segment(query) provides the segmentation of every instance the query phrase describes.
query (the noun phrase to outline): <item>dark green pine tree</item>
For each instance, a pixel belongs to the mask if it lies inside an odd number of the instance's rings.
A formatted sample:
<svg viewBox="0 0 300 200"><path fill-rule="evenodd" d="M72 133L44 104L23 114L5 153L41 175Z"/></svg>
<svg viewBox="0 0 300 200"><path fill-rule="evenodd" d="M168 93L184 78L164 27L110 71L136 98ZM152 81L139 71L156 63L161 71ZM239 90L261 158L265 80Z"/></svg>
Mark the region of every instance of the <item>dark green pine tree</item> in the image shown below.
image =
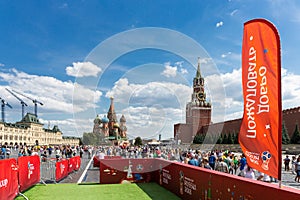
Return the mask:
<svg viewBox="0 0 300 200"><path fill-rule="evenodd" d="M228 138L226 133L224 133L223 136L222 140L222 144L228 144L227 141L228 143Z"/></svg>
<svg viewBox="0 0 300 200"><path fill-rule="evenodd" d="M233 134L229 133L227 137L227 144L234 144Z"/></svg>
<svg viewBox="0 0 300 200"><path fill-rule="evenodd" d="M134 145L137 146L141 146L142 145L142 141L141 136L140 138L139 136L135 138L135 140Z"/></svg>
<svg viewBox="0 0 300 200"><path fill-rule="evenodd" d="M300 144L300 134L298 126L298 124L296 124L296 127L291 139L291 143L294 144Z"/></svg>
<svg viewBox="0 0 300 200"><path fill-rule="evenodd" d="M217 144L223 144L223 136L221 134L217 134L218 137L219 135L217 142Z"/></svg>
<svg viewBox="0 0 300 200"><path fill-rule="evenodd" d="M238 133L235 133L234 136L234 144L239 144L238 137Z"/></svg>
<svg viewBox="0 0 300 200"><path fill-rule="evenodd" d="M208 134L201 134L201 144L204 142L205 138L207 135Z"/></svg>
<svg viewBox="0 0 300 200"><path fill-rule="evenodd" d="M203 143L203 139L204 135L202 134L199 134L195 135L195 136L193 140L193 143L196 144L202 144Z"/></svg>
<svg viewBox="0 0 300 200"><path fill-rule="evenodd" d="M285 124L284 122L282 125L282 144L289 144L290 142L290 138L286 129Z"/></svg>

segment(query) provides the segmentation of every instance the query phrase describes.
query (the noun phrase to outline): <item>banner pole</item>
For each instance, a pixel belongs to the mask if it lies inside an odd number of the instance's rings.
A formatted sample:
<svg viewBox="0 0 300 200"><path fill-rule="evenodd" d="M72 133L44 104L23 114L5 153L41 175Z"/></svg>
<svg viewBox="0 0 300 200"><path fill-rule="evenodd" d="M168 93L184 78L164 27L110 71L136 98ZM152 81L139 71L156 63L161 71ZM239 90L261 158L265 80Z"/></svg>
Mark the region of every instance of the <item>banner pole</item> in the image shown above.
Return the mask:
<svg viewBox="0 0 300 200"><path fill-rule="evenodd" d="M278 172L279 188L281 188L282 174L282 102L281 83L281 50L280 37L278 32L276 28L274 28L274 32L275 31L277 35L276 40L277 38L278 48L278 52L277 50L278 56L277 54L278 60L278 75L279 79L278 84L278 106L279 113L278 126L278 158L279 162L278 167Z"/></svg>

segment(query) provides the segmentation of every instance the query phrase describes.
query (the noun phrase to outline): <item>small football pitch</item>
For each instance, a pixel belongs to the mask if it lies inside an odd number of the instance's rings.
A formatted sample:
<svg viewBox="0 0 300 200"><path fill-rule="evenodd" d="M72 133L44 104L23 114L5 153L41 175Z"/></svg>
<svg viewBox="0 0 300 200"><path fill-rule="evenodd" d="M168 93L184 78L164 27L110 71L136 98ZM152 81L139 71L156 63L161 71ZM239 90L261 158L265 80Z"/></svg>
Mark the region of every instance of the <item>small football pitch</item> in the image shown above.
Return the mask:
<svg viewBox="0 0 300 200"><path fill-rule="evenodd" d="M136 184L131 184L71 184L50 184L46 185L40 184L34 186L23 193L29 200L48 200L53 199L58 200L62 199L63 200L90 200L88 199L94 200L98 199L105 200L117 200L128 199L147 200L152 199L161 200L173 200L180 199L179 197L155 183L138 183ZM15 200L24 200L24 197L18 196Z"/></svg>

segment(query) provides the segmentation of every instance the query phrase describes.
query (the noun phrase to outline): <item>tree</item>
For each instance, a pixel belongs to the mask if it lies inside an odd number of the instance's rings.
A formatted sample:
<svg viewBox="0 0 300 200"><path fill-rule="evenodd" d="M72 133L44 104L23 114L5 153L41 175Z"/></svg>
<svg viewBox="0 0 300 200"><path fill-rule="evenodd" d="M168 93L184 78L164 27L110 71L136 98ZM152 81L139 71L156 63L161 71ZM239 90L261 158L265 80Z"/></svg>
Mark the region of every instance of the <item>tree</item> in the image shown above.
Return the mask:
<svg viewBox="0 0 300 200"><path fill-rule="evenodd" d="M141 137L136 137L135 140L134 145L137 146L141 146L142 145L142 141Z"/></svg>
<svg viewBox="0 0 300 200"><path fill-rule="evenodd" d="M83 133L82 142L85 146L86 145L91 144L91 139L89 135L91 134L89 133Z"/></svg>
<svg viewBox="0 0 300 200"><path fill-rule="evenodd" d="M300 134L298 126L298 124L296 124L295 130L292 136L291 141L292 144L300 144Z"/></svg>
<svg viewBox="0 0 300 200"><path fill-rule="evenodd" d="M239 144L238 135L238 133L235 133L234 136L234 144Z"/></svg>
<svg viewBox="0 0 300 200"><path fill-rule="evenodd" d="M227 144L234 144L234 140L233 136L234 134L229 133L227 137Z"/></svg>
<svg viewBox="0 0 300 200"><path fill-rule="evenodd" d="M217 144L223 144L223 135L220 134L217 141Z"/></svg>
<svg viewBox="0 0 300 200"><path fill-rule="evenodd" d="M228 134L224 133L222 139L222 144L227 144L228 140L227 139L227 135Z"/></svg>
<svg viewBox="0 0 300 200"><path fill-rule="evenodd" d="M282 144L289 144L290 142L290 138L288 134L284 123L282 125Z"/></svg>
<svg viewBox="0 0 300 200"><path fill-rule="evenodd" d="M100 143L100 134L94 133L83 133L82 142L85 145L99 145Z"/></svg>
<svg viewBox="0 0 300 200"><path fill-rule="evenodd" d="M208 144L213 144L213 140L214 138L212 137L215 137L211 134L207 135L206 136L205 138L206 138L205 142Z"/></svg>
<svg viewBox="0 0 300 200"><path fill-rule="evenodd" d="M205 136L202 134L199 134L195 135L195 136L193 140L193 143L196 144L202 144Z"/></svg>

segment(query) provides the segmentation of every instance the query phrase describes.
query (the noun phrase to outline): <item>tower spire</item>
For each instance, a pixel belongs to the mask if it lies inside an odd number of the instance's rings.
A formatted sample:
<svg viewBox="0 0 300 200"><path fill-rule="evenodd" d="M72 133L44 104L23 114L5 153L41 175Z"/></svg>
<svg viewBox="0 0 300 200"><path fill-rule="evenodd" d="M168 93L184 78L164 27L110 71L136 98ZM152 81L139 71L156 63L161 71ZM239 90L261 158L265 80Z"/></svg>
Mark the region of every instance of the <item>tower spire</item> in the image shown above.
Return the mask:
<svg viewBox="0 0 300 200"><path fill-rule="evenodd" d="M112 97L110 97L111 102L109 110L107 114L108 119L109 117L110 122L117 122L116 114L114 108L114 101L113 103L114 98Z"/></svg>
<svg viewBox="0 0 300 200"><path fill-rule="evenodd" d="M111 97L110 96L111 104L110 105L109 112L114 112L114 108L113 99L115 98Z"/></svg>
<svg viewBox="0 0 300 200"><path fill-rule="evenodd" d="M200 64L200 57L198 57L198 63L196 75L196 78L201 78Z"/></svg>

